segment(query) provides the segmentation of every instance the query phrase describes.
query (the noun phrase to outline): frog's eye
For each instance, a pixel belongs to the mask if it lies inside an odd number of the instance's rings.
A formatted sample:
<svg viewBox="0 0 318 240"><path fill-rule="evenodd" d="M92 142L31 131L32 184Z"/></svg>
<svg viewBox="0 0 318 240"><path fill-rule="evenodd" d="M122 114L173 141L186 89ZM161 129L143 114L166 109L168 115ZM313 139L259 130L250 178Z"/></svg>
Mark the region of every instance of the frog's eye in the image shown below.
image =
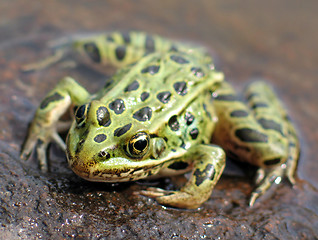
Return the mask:
<svg viewBox="0 0 318 240"><path fill-rule="evenodd" d="M145 132L140 132L132 136L127 145L127 152L131 157L136 158L140 158L144 156L148 151L149 147L149 142L150 140L149 135Z"/></svg>
<svg viewBox="0 0 318 240"><path fill-rule="evenodd" d="M75 109L75 119L77 123L78 126L82 125L86 117L87 109L87 105L85 104Z"/></svg>

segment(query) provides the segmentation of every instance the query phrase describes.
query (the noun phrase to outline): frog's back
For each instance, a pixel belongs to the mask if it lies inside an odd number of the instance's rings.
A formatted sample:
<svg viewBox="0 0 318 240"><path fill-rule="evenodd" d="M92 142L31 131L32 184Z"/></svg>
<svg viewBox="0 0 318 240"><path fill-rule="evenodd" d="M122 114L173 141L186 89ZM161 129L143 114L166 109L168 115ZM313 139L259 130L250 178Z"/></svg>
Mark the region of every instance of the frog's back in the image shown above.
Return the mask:
<svg viewBox="0 0 318 240"><path fill-rule="evenodd" d="M188 53L176 52L171 51L164 53L154 53L150 54L139 61L122 69L115 75L101 92L98 98L115 113L113 117L116 122L120 122L122 126L128 124L132 121L137 121L153 129L160 127L161 123L166 122L172 115L177 114L184 110L190 103L200 95L205 94L216 84L223 80L223 75L213 70L212 61L206 61L202 64L203 59L196 55L192 55Z"/></svg>

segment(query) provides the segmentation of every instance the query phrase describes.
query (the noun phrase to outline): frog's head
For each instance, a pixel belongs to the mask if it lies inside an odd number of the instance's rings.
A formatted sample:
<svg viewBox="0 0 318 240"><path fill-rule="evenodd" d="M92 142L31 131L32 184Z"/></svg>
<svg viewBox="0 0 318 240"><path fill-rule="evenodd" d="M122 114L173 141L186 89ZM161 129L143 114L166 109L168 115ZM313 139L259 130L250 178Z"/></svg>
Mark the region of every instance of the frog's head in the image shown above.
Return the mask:
<svg viewBox="0 0 318 240"><path fill-rule="evenodd" d="M160 158L165 154L166 144L165 140L150 134L147 128L147 124L142 124L128 117L131 114L127 108L126 113L121 115L109 110L107 106L99 101L95 100L90 103L80 106L75 112L75 120L70 129L67 139L67 156L69 164L73 171L79 176L91 181L96 181L113 182L134 180L147 177L150 174L154 174L155 168L161 161Z"/></svg>

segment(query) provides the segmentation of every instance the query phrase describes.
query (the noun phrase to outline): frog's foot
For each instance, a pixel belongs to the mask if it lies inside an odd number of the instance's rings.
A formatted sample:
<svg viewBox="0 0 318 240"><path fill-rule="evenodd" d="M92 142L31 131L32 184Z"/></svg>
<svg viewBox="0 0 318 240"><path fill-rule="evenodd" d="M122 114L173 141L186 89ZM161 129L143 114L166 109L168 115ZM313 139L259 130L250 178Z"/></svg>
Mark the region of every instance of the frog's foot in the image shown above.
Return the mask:
<svg viewBox="0 0 318 240"><path fill-rule="evenodd" d="M158 188L151 187L146 190L139 191L138 194L152 198L153 198L160 204L179 208L194 209L198 208L202 203L202 197L200 200L200 197L196 195L193 195L184 191L171 191Z"/></svg>
<svg viewBox="0 0 318 240"><path fill-rule="evenodd" d="M265 170L261 168L257 171L256 178L255 182L256 182L257 187L256 188L252 193L249 202L249 206L253 206L256 200L261 196L267 192L272 186L280 184L282 180L286 175L286 164L281 165L269 170Z"/></svg>
<svg viewBox="0 0 318 240"><path fill-rule="evenodd" d="M39 158L39 163L41 171L46 172L48 171L48 166L46 154L48 145L52 140L55 141L64 151L66 148L66 146L64 142L58 134L55 128L49 127L51 128L46 128L35 122L33 122L30 126L29 130L28 135L23 145L21 152L20 157L25 160L29 159L30 156L35 149L37 156L38 160Z"/></svg>
<svg viewBox="0 0 318 240"><path fill-rule="evenodd" d="M65 53L64 49L58 49L52 56L48 57L37 62L35 62L28 64L23 65L21 70L25 72L40 70L52 65L58 62L64 57Z"/></svg>
<svg viewBox="0 0 318 240"><path fill-rule="evenodd" d="M225 153L221 148L211 145L198 145L189 149L186 156L184 156L184 160L190 158L194 158L194 164L193 170L187 183L178 191L168 191L158 188L149 188L145 191L141 191L140 194L146 196L154 198L161 204L179 208L196 209L209 198L215 185L218 181L222 173L225 166Z"/></svg>
<svg viewBox="0 0 318 240"><path fill-rule="evenodd" d="M296 183L295 178L295 174L297 166L299 154L299 142L297 138L296 133L292 125L288 122L288 137L289 141L288 148L289 155L285 163L275 167L267 170L260 168L257 172L255 182L257 186L251 195L249 205L252 206L258 198L262 195L273 185L277 185L281 182L284 177L287 177L291 184L293 185Z"/></svg>

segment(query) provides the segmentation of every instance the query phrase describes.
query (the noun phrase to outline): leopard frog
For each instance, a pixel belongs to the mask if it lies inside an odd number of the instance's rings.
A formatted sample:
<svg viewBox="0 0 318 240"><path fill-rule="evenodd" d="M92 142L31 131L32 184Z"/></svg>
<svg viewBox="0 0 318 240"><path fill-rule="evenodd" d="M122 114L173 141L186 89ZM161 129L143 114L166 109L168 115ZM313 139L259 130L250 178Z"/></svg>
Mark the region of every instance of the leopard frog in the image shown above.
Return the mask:
<svg viewBox="0 0 318 240"><path fill-rule="evenodd" d="M106 80L106 85L95 94L91 95L71 77L65 77L57 85L43 100L37 110L31 125L21 153L22 158L27 159L33 151L37 152L42 171L48 171L46 152L49 141L54 141L65 150L70 168L79 176L90 181L107 182L125 182L157 176L170 176L191 172L188 182L178 191L169 191L157 188L149 188L138 193L155 198L160 204L182 208L197 208L209 198L225 167L225 152L231 158L249 163L259 167L256 179L256 187L250 198L250 205L274 183L278 184L286 175L291 182L295 181L293 176L296 168L299 149L295 131L285 111L271 89L263 82L252 83L245 92L246 102L241 100L229 83L224 80L223 73L215 70L213 60L204 48L173 41L161 37L140 32L131 32L127 33L113 32L81 39L76 39L70 43L75 51L87 56L94 62L101 64L109 63L119 68L116 74ZM58 134L59 118L70 109L74 109L74 120L70 127L65 144Z"/></svg>

